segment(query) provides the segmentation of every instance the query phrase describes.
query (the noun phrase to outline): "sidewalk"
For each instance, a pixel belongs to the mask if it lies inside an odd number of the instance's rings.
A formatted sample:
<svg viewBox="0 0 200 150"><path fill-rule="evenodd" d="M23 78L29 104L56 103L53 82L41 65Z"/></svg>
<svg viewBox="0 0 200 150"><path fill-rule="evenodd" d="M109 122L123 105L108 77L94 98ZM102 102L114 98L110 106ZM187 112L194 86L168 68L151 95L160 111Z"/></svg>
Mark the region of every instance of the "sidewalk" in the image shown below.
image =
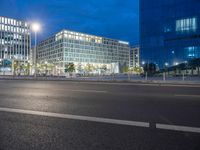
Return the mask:
<svg viewBox="0 0 200 150"><path fill-rule="evenodd" d="M137 79L138 78L130 80L126 79L127 80L116 79L118 78L113 79L95 78L82 77L77 78L73 78L57 77L39 77L35 78L32 76L0 76L0 80L25 80L42 81L66 81L83 82L90 82L107 83L127 83L132 84L130 83L135 83L140 84L138 83L145 84L178 84L182 85L186 84L191 85L200 85L200 78L199 78L192 80L187 80L183 81L181 80L177 80L173 79L164 81L160 79L161 80L155 79L156 80L152 79L147 80L143 79L145 78Z"/></svg>

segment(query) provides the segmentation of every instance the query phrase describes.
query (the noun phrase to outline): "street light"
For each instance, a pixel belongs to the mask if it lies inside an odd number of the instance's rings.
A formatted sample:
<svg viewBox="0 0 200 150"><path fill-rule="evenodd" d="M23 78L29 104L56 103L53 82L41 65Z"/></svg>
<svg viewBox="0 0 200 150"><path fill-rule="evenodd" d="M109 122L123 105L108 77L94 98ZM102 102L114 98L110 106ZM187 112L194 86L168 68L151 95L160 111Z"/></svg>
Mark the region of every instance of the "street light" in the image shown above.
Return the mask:
<svg viewBox="0 0 200 150"><path fill-rule="evenodd" d="M142 65L146 64L145 63L145 61L142 61Z"/></svg>
<svg viewBox="0 0 200 150"><path fill-rule="evenodd" d="M169 63L167 62L165 62L164 67L163 77L163 81L166 81L166 75L167 69L169 65Z"/></svg>
<svg viewBox="0 0 200 150"><path fill-rule="evenodd" d="M180 64L177 62L174 63L176 66Z"/></svg>
<svg viewBox="0 0 200 150"><path fill-rule="evenodd" d="M32 26L31 26L33 31L36 32L40 31L41 28L39 23L33 23Z"/></svg>
<svg viewBox="0 0 200 150"><path fill-rule="evenodd" d="M37 52L37 47L36 49L37 45L37 34L41 29L40 24L38 23L33 23L31 26L32 31L35 33L35 41L34 54L34 65L35 71L34 76L36 79L36 74L37 72L36 73L37 64L37 60L36 56Z"/></svg>
<svg viewBox="0 0 200 150"><path fill-rule="evenodd" d="M146 62L145 61L142 61L142 66L143 66L143 68L145 70L145 67L147 65L147 68L146 69L147 69L146 71L144 71L145 72L145 79L147 81L148 80L149 61L148 61L148 64L146 64ZM146 65L145 65L146 64Z"/></svg>
<svg viewBox="0 0 200 150"><path fill-rule="evenodd" d="M167 68L169 65L169 63L166 62L165 65Z"/></svg>

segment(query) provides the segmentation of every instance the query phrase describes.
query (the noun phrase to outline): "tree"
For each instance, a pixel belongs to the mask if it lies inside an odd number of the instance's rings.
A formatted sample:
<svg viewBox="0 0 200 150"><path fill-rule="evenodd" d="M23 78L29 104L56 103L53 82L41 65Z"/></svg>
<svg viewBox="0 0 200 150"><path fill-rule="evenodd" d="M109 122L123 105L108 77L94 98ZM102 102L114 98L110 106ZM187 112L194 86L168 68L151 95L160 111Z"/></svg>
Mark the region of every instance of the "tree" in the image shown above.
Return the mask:
<svg viewBox="0 0 200 150"><path fill-rule="evenodd" d="M102 67L100 68L103 72L104 74L107 70L107 66L106 65L102 65L104 66L100 66Z"/></svg>
<svg viewBox="0 0 200 150"><path fill-rule="evenodd" d="M69 63L65 65L65 70L66 74L67 72L71 74L72 73L75 71L75 67L74 63Z"/></svg>
<svg viewBox="0 0 200 150"><path fill-rule="evenodd" d="M129 67L128 66L124 66L122 69L123 73L128 73L129 71Z"/></svg>
<svg viewBox="0 0 200 150"><path fill-rule="evenodd" d="M146 63L144 66L144 72L149 74L152 75L156 73L156 64L152 63Z"/></svg>
<svg viewBox="0 0 200 150"><path fill-rule="evenodd" d="M133 71L139 74L141 74L143 70L142 69L141 67L137 67L133 68Z"/></svg>
<svg viewBox="0 0 200 150"><path fill-rule="evenodd" d="M95 70L95 67L91 64L88 63L85 67L84 70L88 73L89 73Z"/></svg>
<svg viewBox="0 0 200 150"><path fill-rule="evenodd" d="M77 67L77 71L80 73L84 72L83 71L83 68L81 63L79 63Z"/></svg>
<svg viewBox="0 0 200 150"><path fill-rule="evenodd" d="M189 61L189 65L192 70L192 76L193 74L194 69L198 68L197 69L197 72L200 77L200 58L195 58L197 59L193 59Z"/></svg>
<svg viewBox="0 0 200 150"><path fill-rule="evenodd" d="M13 69L14 75L15 75L19 73L20 65L20 61L15 60L17 61L15 61L14 59L13 64L14 62L13 67L14 71Z"/></svg>

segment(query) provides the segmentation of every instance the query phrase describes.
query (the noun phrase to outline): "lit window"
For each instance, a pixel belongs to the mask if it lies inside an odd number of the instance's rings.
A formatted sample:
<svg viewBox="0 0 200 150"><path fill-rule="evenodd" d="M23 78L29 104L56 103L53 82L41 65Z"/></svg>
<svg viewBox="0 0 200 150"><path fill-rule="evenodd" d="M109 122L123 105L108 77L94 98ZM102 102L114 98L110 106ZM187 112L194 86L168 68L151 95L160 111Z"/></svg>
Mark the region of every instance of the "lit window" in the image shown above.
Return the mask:
<svg viewBox="0 0 200 150"><path fill-rule="evenodd" d="M196 31L197 27L197 18L187 18L189 19L185 19L177 20L176 23L176 31L179 32L187 32L194 31L192 32Z"/></svg>
<svg viewBox="0 0 200 150"><path fill-rule="evenodd" d="M5 24L7 24L7 18L5 18Z"/></svg>
<svg viewBox="0 0 200 150"><path fill-rule="evenodd" d="M189 47L185 48L187 57L190 58L196 58L200 57L200 47L190 46L192 47Z"/></svg>
<svg viewBox="0 0 200 150"><path fill-rule="evenodd" d="M2 23L6 23L4 21L4 17L2 17Z"/></svg>
<svg viewBox="0 0 200 150"><path fill-rule="evenodd" d="M7 30L10 31L11 31L10 26L7 26Z"/></svg>
<svg viewBox="0 0 200 150"><path fill-rule="evenodd" d="M5 26L5 31L8 31L8 26Z"/></svg>

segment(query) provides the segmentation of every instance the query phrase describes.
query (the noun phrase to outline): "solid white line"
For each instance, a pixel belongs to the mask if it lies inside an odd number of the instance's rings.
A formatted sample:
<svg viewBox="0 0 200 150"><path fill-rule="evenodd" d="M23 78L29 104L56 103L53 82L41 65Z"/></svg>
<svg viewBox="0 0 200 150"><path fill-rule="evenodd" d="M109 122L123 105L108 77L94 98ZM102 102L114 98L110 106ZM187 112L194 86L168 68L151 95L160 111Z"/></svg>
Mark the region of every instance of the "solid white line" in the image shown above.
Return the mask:
<svg viewBox="0 0 200 150"><path fill-rule="evenodd" d="M200 98L200 95L175 95L173 96L180 97L189 97L196 98Z"/></svg>
<svg viewBox="0 0 200 150"><path fill-rule="evenodd" d="M163 84L160 86L167 87L184 87L195 88L199 88L200 87L199 83L198 85L192 84L172 84L174 83L170 84L171 83L167 84Z"/></svg>
<svg viewBox="0 0 200 150"><path fill-rule="evenodd" d="M91 90L70 90L73 92L79 92L92 93L107 93L107 91L103 91Z"/></svg>
<svg viewBox="0 0 200 150"><path fill-rule="evenodd" d="M158 129L171 130L176 131L191 132L196 133L200 133L200 128L194 127L180 126L176 125L172 125L160 124L156 124L156 128Z"/></svg>
<svg viewBox="0 0 200 150"><path fill-rule="evenodd" d="M47 112L36 111L26 110L19 109L5 108L1 108L0 106L0 111L3 112L17 113L21 114L34 115L38 116L53 117L58 118L69 119L85 121L95 122L111 124L121 125L134 126L140 127L144 127L148 128L150 126L149 123L145 122L132 121L122 120L113 119L103 118L94 117L84 116L73 115L67 114L63 114Z"/></svg>
<svg viewBox="0 0 200 150"><path fill-rule="evenodd" d="M126 85L131 86L156 86L157 88L157 86L161 87L159 86L164 87L181 87L196 88L200 88L200 84L186 84L172 83L168 83L160 82L162 83L157 82L153 83L148 83L142 82L144 83L132 82L128 83L122 82L117 83L116 81L116 83L112 82L114 83L110 82L92 82L84 81L86 82L82 82L80 83L89 84L95 84L110 85L119 85L128 86ZM75 82L77 81L72 81Z"/></svg>

